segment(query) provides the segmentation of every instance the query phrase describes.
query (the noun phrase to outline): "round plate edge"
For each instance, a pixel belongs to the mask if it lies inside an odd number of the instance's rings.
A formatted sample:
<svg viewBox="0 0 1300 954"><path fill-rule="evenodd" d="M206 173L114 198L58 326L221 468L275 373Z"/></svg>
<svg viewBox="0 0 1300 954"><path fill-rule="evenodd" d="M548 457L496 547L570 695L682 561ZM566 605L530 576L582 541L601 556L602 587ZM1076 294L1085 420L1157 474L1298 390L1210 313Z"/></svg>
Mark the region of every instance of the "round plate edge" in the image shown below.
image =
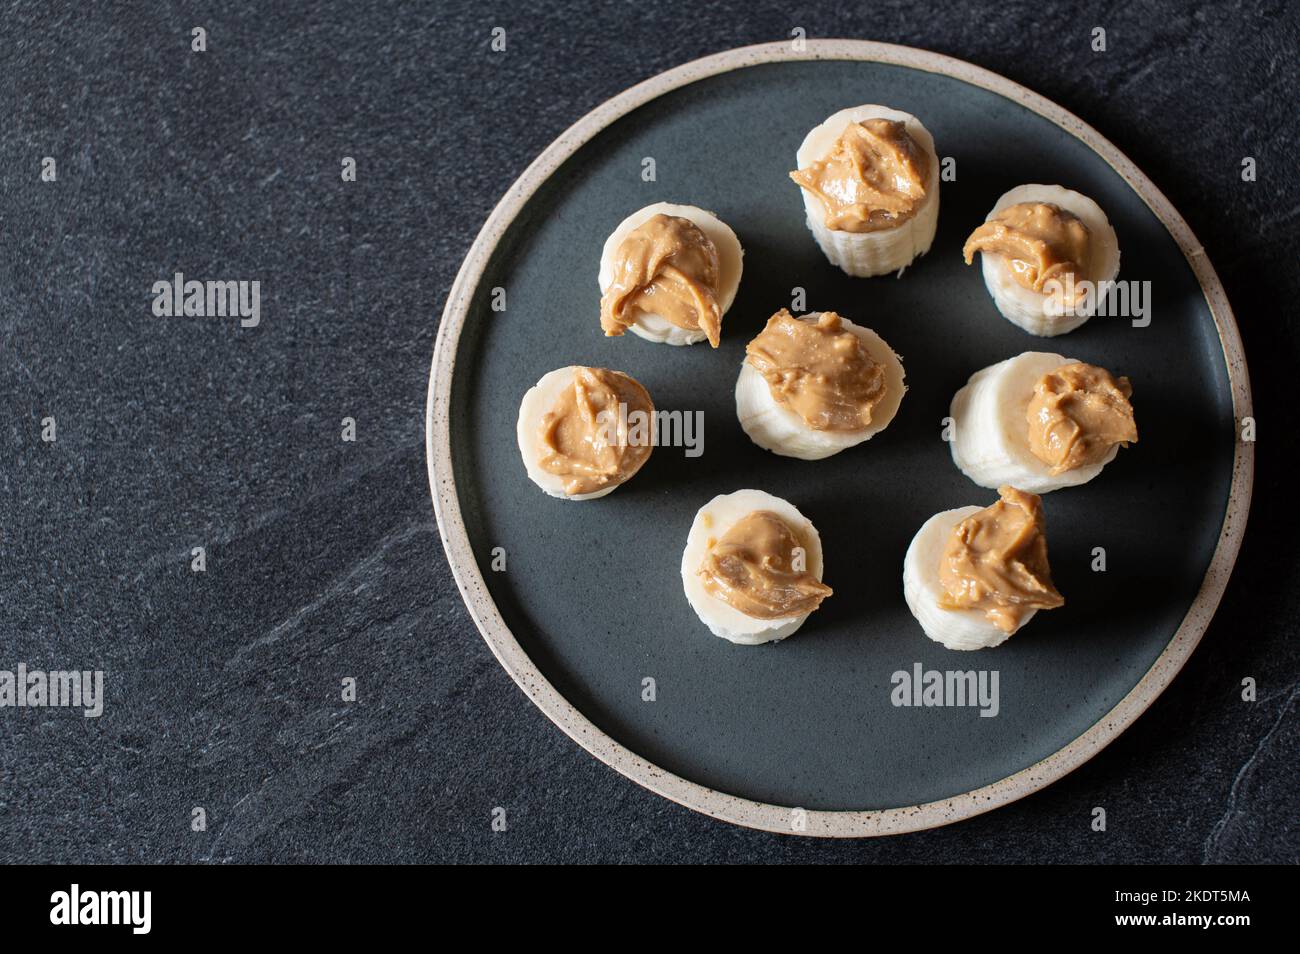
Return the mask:
<svg viewBox="0 0 1300 954"><path fill-rule="evenodd" d="M805 60L852 60L880 62L946 75L1001 95L1044 117L1085 143L1115 169L1160 220L1181 248L1203 291L1222 345L1237 424L1252 413L1249 377L1240 334L1220 280L1186 221L1157 187L1110 142L1072 113L1011 80L962 60L915 48L864 40L807 40L802 51L783 41L727 50L684 64L645 80L598 106L567 129L529 165L494 208L470 248L449 293L435 343L426 404L426 456L434 510L447 559L468 611L497 660L533 703L564 732L595 757L647 789L694 810L731 823L777 833L827 837L865 837L924 830L972 817L1036 792L1082 765L1130 726L1167 687L1201 639L1220 602L1238 554L1250 505L1254 467L1254 443L1236 440L1232 481L1219 539L1200 590L1171 641L1141 680L1101 720L1060 750L1017 773L960 796L915 806L869 811L806 811L739 798L702 786L653 765L605 734L566 700L536 668L503 621L477 567L462 518L451 463L449 405L456 350L473 292L502 234L534 192L576 150L619 117L665 93L703 78L762 63Z"/></svg>

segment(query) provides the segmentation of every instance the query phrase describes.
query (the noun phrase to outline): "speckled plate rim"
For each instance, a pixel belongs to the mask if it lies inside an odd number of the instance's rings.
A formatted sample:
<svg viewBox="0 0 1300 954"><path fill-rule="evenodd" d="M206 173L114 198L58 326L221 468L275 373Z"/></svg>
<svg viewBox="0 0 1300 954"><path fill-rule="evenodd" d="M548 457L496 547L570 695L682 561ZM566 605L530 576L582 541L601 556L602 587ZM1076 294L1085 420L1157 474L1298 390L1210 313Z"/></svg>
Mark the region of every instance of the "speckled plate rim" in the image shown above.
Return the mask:
<svg viewBox="0 0 1300 954"><path fill-rule="evenodd" d="M1200 640L1218 606L1238 554L1250 504L1254 465L1254 443L1236 440L1232 482L1221 532L1203 584L1172 640L1136 686L1092 727L1054 754L1006 778L958 796L909 807L862 811L815 811L748 800L699 785L656 766L615 741L584 716L545 679L507 627L480 574L463 521L452 467L449 411L456 354L474 292L498 242L537 189L586 142L611 123L654 98L698 80L753 65L794 61L840 60L877 62L945 75L1002 96L1051 121L1090 147L1136 191L1181 247L1203 291L1216 326L1226 362L1238 434L1242 419L1252 414L1249 378L1239 332L1221 282L1187 223L1155 185L1109 141L1066 109L999 75L952 57L903 46L860 40L807 40L801 51L787 41L738 48L701 58L652 77L598 106L567 129L523 173L494 208L472 246L451 288L435 344L426 410L426 450L433 504L444 548L466 606L495 657L535 705L588 752L640 785L687 807L727 822L772 832L827 837L879 836L927 829L977 815L1038 791L1083 764L1127 728L1171 682Z"/></svg>

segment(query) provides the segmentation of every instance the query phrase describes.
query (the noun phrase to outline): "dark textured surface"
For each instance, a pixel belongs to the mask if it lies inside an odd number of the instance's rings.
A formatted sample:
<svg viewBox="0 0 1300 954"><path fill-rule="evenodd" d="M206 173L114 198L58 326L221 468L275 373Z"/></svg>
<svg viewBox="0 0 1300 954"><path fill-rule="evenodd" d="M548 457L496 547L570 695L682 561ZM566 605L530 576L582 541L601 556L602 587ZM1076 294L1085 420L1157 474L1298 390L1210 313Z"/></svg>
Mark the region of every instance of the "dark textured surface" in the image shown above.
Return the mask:
<svg viewBox="0 0 1300 954"><path fill-rule="evenodd" d="M1299 425L1292 400L1300 204L1294 186L1297 14L1283 3L1110 5L1082 14L1076 5L857 5L839 10L766 4L612 6L594 14L578 5L245 7L175 4L160 12L108 4L61 15L43 3L11 7L0 22L0 228L0 367L7 451L0 508L0 666L105 668L107 711L96 721L67 710L0 710L0 858L28 860L424 860L1295 861L1297 632L1299 577L1283 460ZM1141 166L1191 222L1224 280L1243 329L1261 424L1253 526L1218 618L1182 675L1130 731L1084 768L1037 796L952 828L885 841L827 844L732 829L647 794L581 752L524 699L479 640L451 582L429 508L422 447L423 400L438 311L471 238L508 183L570 122L631 83L700 54L785 36L798 24L812 36L856 36L913 44L973 60L1053 98L1098 128ZM229 320L153 318L149 286L179 268L194 276L262 280L263 324L241 332ZM190 547L208 546L208 572L188 571ZM208 28L209 52L190 53L189 28ZM57 157L58 182L39 182L40 157ZM358 182L339 181L342 155L358 157ZM506 54L487 50L492 26L508 28ZM358 679L359 702L340 702L339 679ZM1092 26L1108 29L1108 53L1088 49ZM40 419L58 418L58 442L39 441ZM1092 806L1107 807L1108 832L1088 829ZM342 416L357 418L357 443L338 440ZM1239 180L1243 155L1258 159L1259 181ZM493 834L490 810L506 806L510 830ZM208 809L208 831L190 831L192 806ZM1258 702L1239 701L1244 676L1259 681Z"/></svg>

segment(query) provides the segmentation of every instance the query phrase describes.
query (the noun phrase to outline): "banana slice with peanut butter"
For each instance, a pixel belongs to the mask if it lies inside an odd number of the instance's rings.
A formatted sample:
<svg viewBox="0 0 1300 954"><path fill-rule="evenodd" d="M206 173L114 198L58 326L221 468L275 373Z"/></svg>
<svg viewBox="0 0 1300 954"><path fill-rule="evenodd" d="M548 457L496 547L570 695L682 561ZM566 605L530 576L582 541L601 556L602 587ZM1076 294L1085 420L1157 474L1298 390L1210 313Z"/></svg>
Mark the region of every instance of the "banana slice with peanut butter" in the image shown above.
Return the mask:
<svg viewBox="0 0 1300 954"><path fill-rule="evenodd" d="M1038 611L1061 607L1065 601L1052 582L1041 497L1010 486L999 487L1000 500L987 507L969 506L941 512L928 520L914 537L905 556L903 574L905 600L927 636L953 650L972 650L1000 645L1032 619Z"/></svg>
<svg viewBox="0 0 1300 954"><path fill-rule="evenodd" d="M618 337L628 331L649 341L685 346L706 340L716 349L720 342L722 320L735 298L742 273L743 251L734 232L713 214L693 206L659 203L643 208L624 219L606 241L602 253L598 279L601 292L600 323L606 337Z"/></svg>
<svg viewBox="0 0 1300 954"><path fill-rule="evenodd" d="M516 438L529 478L550 496L574 500L587 500L605 496L632 478L647 461L653 449L655 408L647 390L631 376L604 368L570 366L547 373L523 396L517 421Z"/></svg>
<svg viewBox="0 0 1300 954"><path fill-rule="evenodd" d="M1138 441L1131 382L1101 367L1053 353L1026 352L976 372L951 401L951 455L958 468L980 486L992 489L1007 483L1039 495L1093 480L1121 449Z"/></svg>
<svg viewBox="0 0 1300 954"><path fill-rule="evenodd" d="M829 262L856 278L900 273L929 250L936 233L939 209L940 163L931 134L916 116L881 105L865 105L838 111L808 133L796 154L797 169L789 174L802 191L807 226Z"/></svg>
<svg viewBox="0 0 1300 954"><path fill-rule="evenodd" d="M690 529L680 568L687 600L701 621L717 636L739 644L751 645L780 640L792 635L833 591L822 582L823 560L820 537L814 525L788 501L759 490L747 489L713 498L698 511Z"/></svg>
<svg viewBox="0 0 1300 954"><path fill-rule="evenodd" d="M968 265L980 254L984 283L998 310L1005 318L1033 335L1051 337L1077 329L1096 312L1099 291L1115 280L1119 271L1120 253L1117 235L1101 208L1091 198L1058 185L1029 184L1016 187L999 198L983 224L971 233L962 251Z"/></svg>
<svg viewBox="0 0 1300 954"><path fill-rule="evenodd" d="M776 454L808 460L822 459L863 442L883 431L895 417L906 389L902 361L878 334L830 311L796 317L783 308L769 319L763 331L749 343L735 390L737 413L742 428L756 444Z"/></svg>

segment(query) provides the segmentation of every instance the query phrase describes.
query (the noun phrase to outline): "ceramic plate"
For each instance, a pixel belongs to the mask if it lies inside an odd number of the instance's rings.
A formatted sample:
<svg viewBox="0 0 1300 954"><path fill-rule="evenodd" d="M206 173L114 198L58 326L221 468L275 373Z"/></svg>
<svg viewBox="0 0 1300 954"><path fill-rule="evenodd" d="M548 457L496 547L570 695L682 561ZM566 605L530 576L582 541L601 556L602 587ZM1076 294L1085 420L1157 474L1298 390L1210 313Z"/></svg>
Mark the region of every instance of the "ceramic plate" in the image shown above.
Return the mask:
<svg viewBox="0 0 1300 954"><path fill-rule="evenodd" d="M581 746L637 782L701 812L751 827L834 836L874 835L930 827L990 809L1041 788L1083 762L1129 725L1174 677L1210 621L1235 558L1249 502L1253 445L1238 439L1238 422L1250 414L1248 381L1238 334L1220 284L1185 222L1151 183L1107 141L1060 107L1000 77L960 61L907 48L857 41L810 41L801 52L784 43L734 50L677 68L633 88L581 119L532 164L495 209L462 266L441 321L429 390L428 453L434 503L448 557L470 612L498 659L534 702ZM1026 350L1055 350L1131 377L1141 438L1092 483L1045 497L1053 574L1067 606L1040 616L1001 648L955 653L927 639L903 603L900 566L912 535L933 512L996 499L955 470L940 430L952 396L974 370ZM900 278L850 279L826 262L806 229L799 191L787 177L805 132L843 106L882 103L920 116L957 175L945 184L935 246ZM817 463L776 457L751 444L736 422L733 391L746 343L802 287L808 310L832 309L879 332L904 359L910 389L891 427L868 443ZM1023 182L1060 183L1093 197L1109 215L1123 250L1121 278L1150 282L1150 324L1100 317L1061 339L1034 339L998 316L976 267L962 264L961 243L1005 190ZM749 486L789 499L820 528L832 597L791 640L752 648L712 637L684 600L679 558L695 511L713 496ZM709 208L735 229L745 248L744 277L717 351L601 336L596 275L603 239L631 211L660 200ZM548 497L528 481L515 444L515 419L522 394L547 371L573 363L614 368L640 379L660 408L703 412L703 454L661 446L636 478L610 496L581 504ZM917 669L997 673L998 708L896 706L895 683ZM493 310L494 288L505 289L505 311ZM1094 571L1097 548L1105 549L1105 571Z"/></svg>

